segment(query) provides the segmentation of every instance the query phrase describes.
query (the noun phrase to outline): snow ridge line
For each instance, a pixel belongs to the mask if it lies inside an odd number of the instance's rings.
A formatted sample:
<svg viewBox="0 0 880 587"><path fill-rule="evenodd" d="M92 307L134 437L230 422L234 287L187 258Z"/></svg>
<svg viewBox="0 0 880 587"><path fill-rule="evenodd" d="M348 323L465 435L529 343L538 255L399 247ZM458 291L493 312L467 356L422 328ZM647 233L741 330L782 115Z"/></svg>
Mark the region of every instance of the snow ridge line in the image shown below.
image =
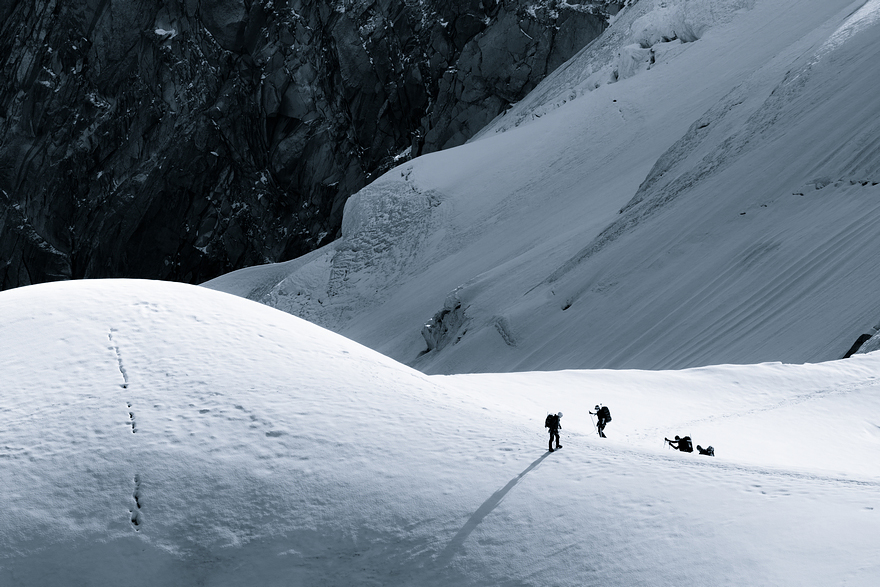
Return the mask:
<svg viewBox="0 0 880 587"><path fill-rule="evenodd" d="M542 286L551 286L580 265L643 223L652 219L676 200L679 195L725 167L732 158L730 154L741 152L749 137L742 138L740 133L729 137L705 156L695 167L684 172L664 185L659 185L660 179L689 157L706 139L712 128L746 100L746 95L751 88L743 83L734 87L725 97L692 123L683 136L658 158L648 175L629 202L618 211L620 217L613 221L577 253L564 262L547 277L527 291L525 295ZM569 306L582 295L584 288L567 297L563 303Z"/></svg>
<svg viewBox="0 0 880 587"><path fill-rule="evenodd" d="M631 200L619 211L620 217L607 226L583 248L562 264L547 277L528 290L525 295L542 286L551 286L577 267L603 250L623 236L632 232L640 225L652 219L686 193L705 180L720 173L735 162L739 155L752 149L752 142L770 137L785 116L792 117L802 112L786 112L786 106L804 93L813 76L813 69L822 53L821 49L805 66L796 62L758 107L753 110L738 127L693 165L680 169L684 162L704 144L713 128L722 126L736 108L747 101L748 95L754 88L750 80L737 85L722 99L696 120L676 143L659 157ZM581 288L563 300L566 309L581 296L585 288ZM870 8L859 21L873 22Z"/></svg>

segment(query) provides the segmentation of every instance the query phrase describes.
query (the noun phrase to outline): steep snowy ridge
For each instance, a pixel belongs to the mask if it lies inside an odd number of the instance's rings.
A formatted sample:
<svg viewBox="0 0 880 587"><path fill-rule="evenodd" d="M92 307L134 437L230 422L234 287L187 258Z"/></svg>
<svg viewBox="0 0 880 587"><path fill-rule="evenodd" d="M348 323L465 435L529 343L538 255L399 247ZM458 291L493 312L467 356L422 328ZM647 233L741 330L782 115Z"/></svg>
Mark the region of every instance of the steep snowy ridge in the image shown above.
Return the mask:
<svg viewBox="0 0 880 587"><path fill-rule="evenodd" d="M314 265L304 260L285 279L303 283L342 261L373 269L367 284L351 280L324 297L298 296L305 303L282 305L276 298L251 296L312 320L428 373L449 373L572 368L678 368L721 363L824 361L841 357L858 337L880 318L880 275L871 268L880 251L877 238L878 120L875 80L879 79L876 2L767 0L714 2L686 0L637 2L620 13L606 32L467 145L416 159L387 174L369 186L370 202L395 202L393 211L363 210L381 216L402 208L399 201L377 197L377 192L436 194L433 225L414 224L409 238L396 233L392 240L410 251L347 245L354 232L325 249ZM454 327L441 345L421 335L424 325L450 311L449 298L461 307ZM399 272L399 259L430 249L409 272ZM227 290L240 276L232 273L205 285ZM357 199L346 212L361 217ZM561 332L580 333L577 345Z"/></svg>
<svg viewBox="0 0 880 587"><path fill-rule="evenodd" d="M663 0L642 0L632 4L615 18L612 27L540 83L529 95L482 130L471 141L491 133L503 132L540 117L570 101L601 87L635 75L673 57L686 48L686 44L696 41L710 28L728 23L740 11L753 8L756 0Z"/></svg>
<svg viewBox="0 0 880 587"><path fill-rule="evenodd" d="M0 368L4 374L0 415L0 584L27 587L57 584L209 586L258 585L667 585L873 585L880 570L880 402L877 353L818 365L728 365L681 371L572 371L444 376L426 376L342 337L274 309L203 288L170 283L116 280L69 282L20 288L0 294ZM661 439L689 433L697 443L716 447L716 458L672 452ZM542 419L548 411L563 411L562 451L548 454ZM597 438L589 412L599 400L612 408L607 440Z"/></svg>
<svg viewBox="0 0 880 587"><path fill-rule="evenodd" d="M620 236L631 231L669 205L680 195L693 191L699 184L737 164L751 151L784 135L789 142L796 128L810 126L819 120L831 120L838 131L829 141L815 135L809 136L810 141L798 142L808 147L800 158L814 166L813 173L827 172L832 169L837 173L808 182L809 187L819 189L827 184L875 186L880 182L880 151L877 137L880 133L876 104L869 101L844 108L834 90L848 85L848 92L870 94L875 78L864 72L880 56L870 33L862 37L863 46L848 48L858 59L834 59L833 51L842 44L837 39L851 36L854 26L847 22L815 53L802 59L807 63L788 73L782 83L774 88L767 100L753 113L738 107L761 90L754 83L738 86L731 94L692 124L688 132L659 159L633 198L622 210L623 217L607 228L588 247L547 278L551 283ZM793 193L803 196L804 186L795 185ZM845 134L849 141L840 143L838 134ZM866 205L875 199L868 191ZM868 16L858 19L856 14L854 23L868 20ZM868 111L854 110L859 107Z"/></svg>

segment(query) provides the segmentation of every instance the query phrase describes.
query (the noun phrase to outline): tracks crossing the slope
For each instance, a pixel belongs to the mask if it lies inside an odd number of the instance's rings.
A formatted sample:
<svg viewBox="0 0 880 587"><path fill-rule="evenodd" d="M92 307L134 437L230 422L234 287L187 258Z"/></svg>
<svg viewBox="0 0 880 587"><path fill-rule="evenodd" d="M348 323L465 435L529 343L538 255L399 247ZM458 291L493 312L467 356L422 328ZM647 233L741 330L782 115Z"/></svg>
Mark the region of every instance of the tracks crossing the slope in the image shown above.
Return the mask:
<svg viewBox="0 0 880 587"><path fill-rule="evenodd" d="M143 522L142 513L142 500L141 475L136 472L133 477L133 482L134 486L132 496L133 504L128 510L131 526L136 532L140 532L141 526ZM119 331L114 328L110 328L108 335L111 350L113 350L115 354L119 371L122 377L121 389L128 391L130 386L130 379L123 360L123 356L118 343L114 338L114 333ZM131 428L131 433L134 434L138 432L133 405L130 396L126 402L128 420L128 424Z"/></svg>

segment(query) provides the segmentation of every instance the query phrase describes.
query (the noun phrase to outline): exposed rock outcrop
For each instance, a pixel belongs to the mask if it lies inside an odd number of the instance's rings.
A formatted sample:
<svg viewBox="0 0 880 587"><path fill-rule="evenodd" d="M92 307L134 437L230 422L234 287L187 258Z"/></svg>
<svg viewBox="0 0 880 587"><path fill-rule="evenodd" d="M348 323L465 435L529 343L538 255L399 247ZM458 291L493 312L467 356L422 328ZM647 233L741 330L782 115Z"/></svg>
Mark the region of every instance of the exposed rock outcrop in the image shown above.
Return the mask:
<svg viewBox="0 0 880 587"><path fill-rule="evenodd" d="M454 292L447 297L444 303L444 307L439 311L423 326L421 333L427 345L427 352L440 350L450 343L454 343L464 335L466 331L464 327L467 321L466 313L458 296Z"/></svg>
<svg viewBox="0 0 880 587"><path fill-rule="evenodd" d="M128 276L199 282L236 268L298 256L337 236L346 198L408 153L414 155L460 144L603 30L607 17L624 3L601 0L576 4L554 1L331 0L12 0L0 8L0 69L0 289L65 278Z"/></svg>

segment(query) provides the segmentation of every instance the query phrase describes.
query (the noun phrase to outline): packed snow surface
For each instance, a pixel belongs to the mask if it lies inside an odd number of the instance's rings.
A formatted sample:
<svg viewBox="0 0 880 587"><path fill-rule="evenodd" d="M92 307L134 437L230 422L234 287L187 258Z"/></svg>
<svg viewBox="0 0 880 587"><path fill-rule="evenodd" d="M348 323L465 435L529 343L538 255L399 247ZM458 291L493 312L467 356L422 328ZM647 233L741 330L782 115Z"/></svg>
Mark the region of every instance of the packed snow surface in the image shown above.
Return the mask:
<svg viewBox="0 0 880 587"><path fill-rule="evenodd" d="M48 284L0 292L0 584L12 586L373 585L536 585L876 585L880 566L880 353L820 364L724 365L677 371L606 370L427 376L300 318L242 298L194 286L132 279ZM678 452L664 446L663 437L690 434L696 444L715 446L716 458ZM543 420L548 412L563 411L562 450L549 454ZM597 438L589 412L600 401L612 409L607 439Z"/></svg>
<svg viewBox="0 0 880 587"><path fill-rule="evenodd" d="M209 287L243 295L313 321L427 373L501 372L577 368L682 368L723 363L818 362L841 358L856 339L880 322L880 237L880 2L841 0L640 0L619 13L609 29L468 144L406 162L350 198L340 240L290 263L252 268L211 281Z"/></svg>

